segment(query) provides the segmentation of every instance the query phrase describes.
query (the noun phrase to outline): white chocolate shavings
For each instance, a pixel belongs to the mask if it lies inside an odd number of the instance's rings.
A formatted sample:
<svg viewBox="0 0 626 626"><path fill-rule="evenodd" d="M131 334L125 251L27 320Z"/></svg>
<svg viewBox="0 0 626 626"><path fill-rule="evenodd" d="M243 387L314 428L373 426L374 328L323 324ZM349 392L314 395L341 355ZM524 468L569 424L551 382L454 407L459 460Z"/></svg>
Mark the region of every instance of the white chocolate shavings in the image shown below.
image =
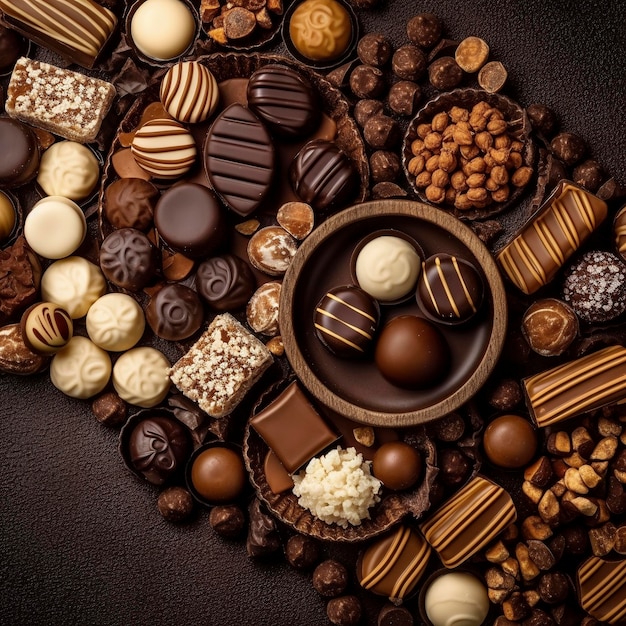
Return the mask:
<svg viewBox="0 0 626 626"><path fill-rule="evenodd" d="M343 449L338 447L326 454L312 459L304 470L293 476L294 485L293 492L298 498L298 503L327 524L335 523L343 528L347 528L349 524L356 526L360 525L363 519L370 519L369 509L380 501L381 481L371 475L369 462L363 461L362 455L353 448Z"/></svg>
<svg viewBox="0 0 626 626"><path fill-rule="evenodd" d="M110 83L46 63L22 57L16 63L9 83L5 107L9 116L74 141L82 143L91 142L96 138L103 120L111 106L116 94L114 86Z"/></svg>
<svg viewBox="0 0 626 626"><path fill-rule="evenodd" d="M267 347L245 328L230 314L225 313L216 316L207 329L185 355L169 371L171 380L184 395L195 402L210 416L218 418L227 415L239 404L245 395L273 362L273 358Z"/></svg>

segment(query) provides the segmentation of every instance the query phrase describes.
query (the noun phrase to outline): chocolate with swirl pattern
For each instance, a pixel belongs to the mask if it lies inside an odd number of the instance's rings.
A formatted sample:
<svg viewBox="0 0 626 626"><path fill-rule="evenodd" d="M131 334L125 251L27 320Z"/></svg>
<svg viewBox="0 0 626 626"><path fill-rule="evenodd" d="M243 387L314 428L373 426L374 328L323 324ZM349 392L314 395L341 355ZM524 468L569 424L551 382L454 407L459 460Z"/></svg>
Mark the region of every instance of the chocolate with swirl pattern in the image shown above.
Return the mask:
<svg viewBox="0 0 626 626"><path fill-rule="evenodd" d="M178 341L188 338L198 330L203 323L204 315L202 304L196 292L190 288L179 283L172 283L165 285L152 296L146 308L146 320L157 336L170 341Z"/></svg>
<svg viewBox="0 0 626 626"><path fill-rule="evenodd" d="M210 258L202 262L198 267L195 279L195 286L198 293L211 308L217 311L225 311L238 309L244 307L254 292L256 285L254 276L248 264L241 258L231 254L226 254Z"/></svg>

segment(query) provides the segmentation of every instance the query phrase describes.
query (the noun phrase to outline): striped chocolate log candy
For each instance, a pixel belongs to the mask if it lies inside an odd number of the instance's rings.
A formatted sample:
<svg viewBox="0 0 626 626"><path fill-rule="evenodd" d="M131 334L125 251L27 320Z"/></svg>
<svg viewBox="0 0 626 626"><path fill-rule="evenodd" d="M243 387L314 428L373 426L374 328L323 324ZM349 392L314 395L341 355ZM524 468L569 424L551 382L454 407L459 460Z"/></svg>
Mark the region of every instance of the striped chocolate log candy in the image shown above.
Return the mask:
<svg viewBox="0 0 626 626"><path fill-rule="evenodd" d="M599 622L618 625L626 623L626 559L607 560L592 556L580 565L577 571L577 590L580 606Z"/></svg>

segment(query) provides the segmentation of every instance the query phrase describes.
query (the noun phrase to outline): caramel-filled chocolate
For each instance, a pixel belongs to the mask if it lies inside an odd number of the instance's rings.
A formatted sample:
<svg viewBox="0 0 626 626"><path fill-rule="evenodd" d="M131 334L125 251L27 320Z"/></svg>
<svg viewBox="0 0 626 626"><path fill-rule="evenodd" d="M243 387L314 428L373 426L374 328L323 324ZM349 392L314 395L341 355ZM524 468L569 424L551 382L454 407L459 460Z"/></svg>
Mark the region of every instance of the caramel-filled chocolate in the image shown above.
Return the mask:
<svg viewBox="0 0 626 626"><path fill-rule="evenodd" d="M293 473L336 440L337 436L307 399L297 382L293 382L267 407L249 421L252 426L265 441L289 473Z"/></svg>
<svg viewBox="0 0 626 626"><path fill-rule="evenodd" d="M624 591L626 584L626 560L607 560L592 556L579 567L577 573L577 589L579 601L583 609L599 621L611 624L624 624L626 619L626 595Z"/></svg>
<svg viewBox="0 0 626 626"><path fill-rule="evenodd" d="M607 204L599 198L568 181L562 181L534 218L497 256L497 262L515 285L526 294L531 294L551 281L562 266L607 216Z"/></svg>
<svg viewBox="0 0 626 626"><path fill-rule="evenodd" d="M461 564L475 554L508 526L516 520L517 515L515 506L509 494L500 486L481 476L476 476L439 508L428 520L421 524L420 528L429 544L437 551L441 560L446 567L453 568Z"/></svg>
<svg viewBox="0 0 626 626"><path fill-rule="evenodd" d="M522 381L526 396L526 401L531 415L539 427L546 427L579 414L621 401L626 397L626 347L615 345L526 378Z"/></svg>
<svg viewBox="0 0 626 626"><path fill-rule="evenodd" d="M37 43L86 68L92 68L101 52L117 26L117 19L113 12L92 0L25 0L0 0L0 8L3 13L3 20L9 26Z"/></svg>

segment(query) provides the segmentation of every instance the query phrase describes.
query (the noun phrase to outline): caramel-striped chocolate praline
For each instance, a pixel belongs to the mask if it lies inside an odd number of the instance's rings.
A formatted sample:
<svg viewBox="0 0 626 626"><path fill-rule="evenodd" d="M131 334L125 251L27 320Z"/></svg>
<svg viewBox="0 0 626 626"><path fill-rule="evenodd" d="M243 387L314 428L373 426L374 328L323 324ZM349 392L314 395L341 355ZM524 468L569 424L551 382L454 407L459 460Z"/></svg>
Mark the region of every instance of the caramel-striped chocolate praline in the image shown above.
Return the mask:
<svg viewBox="0 0 626 626"><path fill-rule="evenodd" d="M213 74L207 67L196 61L185 61L173 65L163 77L160 88L160 100L169 114L180 122L195 124L206 120L215 112L219 98L219 92L217 82Z"/></svg>
<svg viewBox="0 0 626 626"><path fill-rule="evenodd" d="M73 322L69 313L60 306L51 302L41 302L32 306L23 313L21 320L22 335L25 343L34 353L45 355L54 354L67 345L73 335Z"/></svg>
<svg viewBox="0 0 626 626"><path fill-rule="evenodd" d="M577 588L580 604L584 610L600 622L617 625L626 623L626 559L608 560L593 556L582 563L577 572Z"/></svg>
<svg viewBox="0 0 626 626"><path fill-rule="evenodd" d="M431 548L420 533L410 527L401 525L393 532L379 539L365 550L359 559L357 567L357 576L362 587L376 594L388 597L391 601L401 601L408 596L420 580L426 569L431 552Z"/></svg>
<svg viewBox="0 0 626 626"><path fill-rule="evenodd" d="M562 266L607 216L607 204L599 198L568 181L562 181L553 194L545 203L536 216L497 256L498 263L514 284L526 294L531 294L551 281Z"/></svg>
<svg viewBox="0 0 626 626"><path fill-rule="evenodd" d="M538 426L545 427L582 413L621 401L626 397L626 348L620 345L605 347L598 351L550 369L522 380L526 395L528 407L533 418Z"/></svg>
<svg viewBox="0 0 626 626"><path fill-rule="evenodd" d="M613 224L613 229L615 245L616 250L622 259L626 261L626 204L616 213Z"/></svg>
<svg viewBox="0 0 626 626"><path fill-rule="evenodd" d="M443 564L449 568L457 567L475 554L517 518L516 508L509 494L500 486L481 476L476 476L439 508L430 518L420 525L420 529L433 549L437 551Z"/></svg>

